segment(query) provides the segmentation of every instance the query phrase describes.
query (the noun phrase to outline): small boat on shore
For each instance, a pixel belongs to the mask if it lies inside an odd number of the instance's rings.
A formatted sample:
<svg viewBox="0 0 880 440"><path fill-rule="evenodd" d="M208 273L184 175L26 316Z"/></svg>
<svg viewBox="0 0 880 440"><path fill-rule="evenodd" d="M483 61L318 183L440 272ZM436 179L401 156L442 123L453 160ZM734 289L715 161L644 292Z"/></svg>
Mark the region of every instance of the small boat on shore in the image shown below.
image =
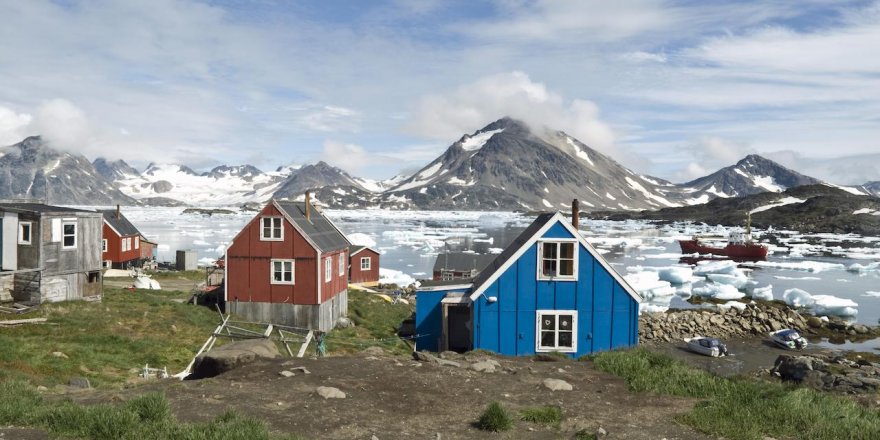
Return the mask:
<svg viewBox="0 0 880 440"><path fill-rule="evenodd" d="M771 332L770 335L772 342L785 349L792 350L799 350L805 348L808 344L807 340L800 335L797 330L791 329L783 329L777 331Z"/></svg>
<svg viewBox="0 0 880 440"><path fill-rule="evenodd" d="M730 232L726 246L722 247L717 247L708 245L701 241L700 237L696 236L689 240L678 240L683 254L708 254L726 256L735 259L766 259L769 249L766 245L763 245L753 241L751 234L750 215L747 215L746 231L734 231Z"/></svg>
<svg viewBox="0 0 880 440"><path fill-rule="evenodd" d="M722 357L727 355L728 353L726 345L719 340L715 338L696 336L692 338L685 338L684 340L686 343L689 350L702 355L713 357Z"/></svg>

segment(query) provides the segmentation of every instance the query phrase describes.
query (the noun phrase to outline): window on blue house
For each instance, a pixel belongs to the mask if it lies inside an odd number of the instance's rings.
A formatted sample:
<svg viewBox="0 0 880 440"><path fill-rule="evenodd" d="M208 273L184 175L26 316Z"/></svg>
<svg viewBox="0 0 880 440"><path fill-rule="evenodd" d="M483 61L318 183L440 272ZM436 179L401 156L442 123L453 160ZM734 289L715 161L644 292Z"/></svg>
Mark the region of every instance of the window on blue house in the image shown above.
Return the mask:
<svg viewBox="0 0 880 440"><path fill-rule="evenodd" d="M536 351L543 352L553 351L568 352L576 352L577 316L577 311L537 310L536 340L537 344Z"/></svg>
<svg viewBox="0 0 880 440"><path fill-rule="evenodd" d="M571 241L559 242L552 242L548 241L539 243L539 279L567 279L571 280L576 279L576 269L577 263L576 242Z"/></svg>

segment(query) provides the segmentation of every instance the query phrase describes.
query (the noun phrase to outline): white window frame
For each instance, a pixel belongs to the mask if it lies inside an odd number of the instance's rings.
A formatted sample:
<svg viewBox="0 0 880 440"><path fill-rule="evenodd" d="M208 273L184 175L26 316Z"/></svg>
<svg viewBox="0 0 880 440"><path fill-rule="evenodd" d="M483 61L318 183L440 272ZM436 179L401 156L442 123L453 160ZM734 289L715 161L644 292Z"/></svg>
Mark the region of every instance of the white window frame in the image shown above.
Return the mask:
<svg viewBox="0 0 880 440"><path fill-rule="evenodd" d="M330 282L332 279L332 257L329 256L324 258L324 263L325 283Z"/></svg>
<svg viewBox="0 0 880 440"><path fill-rule="evenodd" d="M536 338L535 342L536 352L552 352L573 353L577 352L578 332L578 310L536 310L536 326L535 331ZM572 347L559 347L559 315L570 315L572 318ZM555 346L543 346L541 338L542 326L542 316L555 316L555 329L553 330L555 334Z"/></svg>
<svg viewBox="0 0 880 440"><path fill-rule="evenodd" d="M295 285L295 259L270 259L270 271L269 275L271 284L280 285ZM282 264L281 268L282 278L281 282L275 279L275 263L280 263ZM285 270L285 264L290 264L290 271L289 269L290 276L290 281L284 281L284 273L288 271Z"/></svg>
<svg viewBox="0 0 880 440"><path fill-rule="evenodd" d="M367 270L371 270L371 258L369 257L361 257L360 260L360 270L363 271ZM364 264L366 261L366 265Z"/></svg>
<svg viewBox="0 0 880 440"><path fill-rule="evenodd" d="M62 249L69 250L73 250L77 248L77 239L78 225L76 221L62 221L61 226L61 239ZM65 234L65 227L69 225L73 226L73 234ZM73 245L65 245L66 237L73 236Z"/></svg>
<svg viewBox="0 0 880 440"><path fill-rule="evenodd" d="M29 221L23 221L19 223L18 236L18 245L31 245L33 241L33 222ZM27 226L28 230L28 235L25 239L24 234L24 226Z"/></svg>
<svg viewBox="0 0 880 440"><path fill-rule="evenodd" d="M108 252L108 240L106 239L102 239L102 253L104 253Z"/></svg>
<svg viewBox="0 0 880 440"><path fill-rule="evenodd" d="M259 228L260 232L260 241L284 241L284 234L283 217L277 216L262 216L260 220ZM267 227L264 223L268 220L272 222L268 228L270 231L270 236L265 235L265 231ZM276 228L278 231L278 235L276 238L275 234ZM277 220L277 228L275 223Z"/></svg>
<svg viewBox="0 0 880 440"><path fill-rule="evenodd" d="M341 252L343 253L338 254L338 268L339 276L341 277L345 275L345 270L346 266L345 261L345 252Z"/></svg>
<svg viewBox="0 0 880 440"><path fill-rule="evenodd" d="M538 241L537 256L537 280L560 281L577 281L579 269L579 242L575 239L566 239L547 239ZM563 275L547 276L543 274L543 261L544 247L548 245L553 245L557 246L557 251L555 259L557 272L561 266L561 253L558 246L563 243L571 243L573 247L573 271L572 275Z"/></svg>
<svg viewBox="0 0 880 440"><path fill-rule="evenodd" d="M107 269L112 268L112 261L110 260L104 260L102 263L102 267Z"/></svg>
<svg viewBox="0 0 880 440"><path fill-rule="evenodd" d="M135 236L137 237L134 237L134 249L138 250L139 248L140 241L139 236Z"/></svg>

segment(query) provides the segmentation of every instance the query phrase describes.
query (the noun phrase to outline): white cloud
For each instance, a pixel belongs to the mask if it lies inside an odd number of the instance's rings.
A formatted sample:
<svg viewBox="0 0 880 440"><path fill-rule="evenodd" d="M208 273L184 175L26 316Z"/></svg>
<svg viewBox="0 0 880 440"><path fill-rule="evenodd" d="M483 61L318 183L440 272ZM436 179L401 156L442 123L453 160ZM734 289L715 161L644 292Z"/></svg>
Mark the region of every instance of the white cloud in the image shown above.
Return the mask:
<svg viewBox="0 0 880 440"><path fill-rule="evenodd" d="M29 127L33 118L30 114L18 113L8 108L0 106L0 147L10 145L18 142L30 134Z"/></svg>
<svg viewBox="0 0 880 440"><path fill-rule="evenodd" d="M581 99L566 100L558 93L548 89L543 83L536 82L523 72L514 71L485 77L472 83L463 85L447 93L426 96L421 99L412 113L407 129L416 134L440 139L453 140L465 133L470 133L503 116L509 116L539 128L546 127L565 131L590 146L609 154L615 147L616 135L608 124L599 119L599 109L593 102Z"/></svg>
<svg viewBox="0 0 880 440"><path fill-rule="evenodd" d="M40 134L56 148L67 150L76 150L81 149L95 142L94 132L83 111L72 103L63 99L55 99L42 104L37 110L33 125L33 131Z"/></svg>
<svg viewBox="0 0 880 440"><path fill-rule="evenodd" d="M323 144L322 160L347 171L351 173L356 173L360 170L373 164L376 160L374 155L367 151L362 146L354 144L339 142L331 140L327 140Z"/></svg>

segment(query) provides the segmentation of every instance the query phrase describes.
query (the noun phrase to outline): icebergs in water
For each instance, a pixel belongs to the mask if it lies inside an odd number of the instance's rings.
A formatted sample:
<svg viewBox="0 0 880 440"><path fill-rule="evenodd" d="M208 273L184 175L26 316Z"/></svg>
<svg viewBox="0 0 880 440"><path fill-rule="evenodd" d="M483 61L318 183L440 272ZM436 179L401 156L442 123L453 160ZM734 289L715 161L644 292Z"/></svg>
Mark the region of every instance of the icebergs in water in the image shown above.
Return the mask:
<svg viewBox="0 0 880 440"><path fill-rule="evenodd" d="M708 279L718 284L727 284L739 289L743 289L749 281L743 272L738 271L732 274L728 274L724 273L720 274L712 273L706 275Z"/></svg>
<svg viewBox="0 0 880 440"><path fill-rule="evenodd" d="M808 309L817 316L829 316L850 317L858 315L858 304L850 299L841 298L830 295L813 295L801 289L793 288L785 291L783 295L783 300L788 304L795 307L803 307Z"/></svg>
<svg viewBox="0 0 880 440"><path fill-rule="evenodd" d="M692 291L693 295L720 300L729 300L740 299L746 296L735 287L729 284L717 284L713 283L701 287L693 288Z"/></svg>
<svg viewBox="0 0 880 440"><path fill-rule="evenodd" d="M773 291L772 293L773 285L768 285L760 288L757 287L750 289L749 296L754 299L760 300L771 301L773 300Z"/></svg>
<svg viewBox="0 0 880 440"><path fill-rule="evenodd" d="M851 265L846 269L850 272L857 273L863 274L861 273L873 272L875 271L880 272L880 262L876 262L864 265L857 263Z"/></svg>
<svg viewBox="0 0 880 440"><path fill-rule="evenodd" d="M742 302L736 301L726 301L728 302L722 304L718 304L717 307L722 310L727 310L731 308L735 308L741 311L745 310L746 306L746 304Z"/></svg>
<svg viewBox="0 0 880 440"><path fill-rule="evenodd" d="M679 285L691 282L693 277L693 271L690 267L678 266L672 266L657 269L657 274L660 280Z"/></svg>
<svg viewBox="0 0 880 440"><path fill-rule="evenodd" d="M746 262L742 263L743 266L752 267L760 267L804 271L816 273L831 270L841 270L845 268L844 264L831 263L816 261L781 262L778 261L758 261L754 262Z"/></svg>
<svg viewBox="0 0 880 440"><path fill-rule="evenodd" d="M657 272L651 271L643 271L626 275L624 278L630 286L640 294L645 300L657 297L675 295L676 291L669 282L660 280Z"/></svg>
<svg viewBox="0 0 880 440"><path fill-rule="evenodd" d="M400 271L380 267L379 272L379 282L382 284L395 284L401 287L405 287L414 284L418 287L419 283L411 276Z"/></svg>
<svg viewBox="0 0 880 440"><path fill-rule="evenodd" d="M724 274L733 275L741 271L737 268L737 263L731 260L721 260L719 261L699 261L693 271L693 274L699 276L706 276L710 274Z"/></svg>

